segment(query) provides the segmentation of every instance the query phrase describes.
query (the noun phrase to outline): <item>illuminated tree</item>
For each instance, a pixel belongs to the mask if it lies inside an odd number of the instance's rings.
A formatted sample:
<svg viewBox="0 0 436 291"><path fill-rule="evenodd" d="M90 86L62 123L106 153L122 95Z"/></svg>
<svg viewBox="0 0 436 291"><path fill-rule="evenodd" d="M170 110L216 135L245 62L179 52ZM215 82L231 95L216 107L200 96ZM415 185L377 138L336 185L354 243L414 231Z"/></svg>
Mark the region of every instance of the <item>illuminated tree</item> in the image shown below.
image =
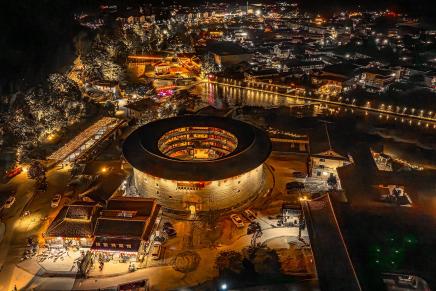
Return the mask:
<svg viewBox="0 0 436 291"><path fill-rule="evenodd" d="M202 59L202 71L206 74L219 72L219 68L218 66L215 62L212 55L209 53L205 55L204 55Z"/></svg>
<svg viewBox="0 0 436 291"><path fill-rule="evenodd" d="M36 181L38 185L41 185L45 183L46 179L46 170L44 166L38 161L34 160L30 165L28 171L28 178Z"/></svg>

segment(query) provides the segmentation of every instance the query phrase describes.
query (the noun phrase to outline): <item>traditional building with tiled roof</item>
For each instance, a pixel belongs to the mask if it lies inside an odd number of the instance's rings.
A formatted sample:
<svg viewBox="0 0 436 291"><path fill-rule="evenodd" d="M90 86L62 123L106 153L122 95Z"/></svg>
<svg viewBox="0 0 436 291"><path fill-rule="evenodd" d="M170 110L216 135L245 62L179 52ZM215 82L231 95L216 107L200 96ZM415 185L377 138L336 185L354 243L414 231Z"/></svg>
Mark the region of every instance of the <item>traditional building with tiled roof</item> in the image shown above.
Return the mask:
<svg viewBox="0 0 436 291"><path fill-rule="evenodd" d="M90 246L92 243L93 233L96 216L99 207L94 203L93 203L79 201L72 204L63 206L55 218L51 223L45 233L46 240L53 244L63 244L65 240L74 241L78 242L82 246Z"/></svg>
<svg viewBox="0 0 436 291"><path fill-rule="evenodd" d="M148 242L156 221L160 208L155 199L132 197L114 197L108 200L106 209L101 211L101 215L97 220L93 234L95 238L91 248L95 252L118 252L126 254L135 255L142 252L145 246Z"/></svg>

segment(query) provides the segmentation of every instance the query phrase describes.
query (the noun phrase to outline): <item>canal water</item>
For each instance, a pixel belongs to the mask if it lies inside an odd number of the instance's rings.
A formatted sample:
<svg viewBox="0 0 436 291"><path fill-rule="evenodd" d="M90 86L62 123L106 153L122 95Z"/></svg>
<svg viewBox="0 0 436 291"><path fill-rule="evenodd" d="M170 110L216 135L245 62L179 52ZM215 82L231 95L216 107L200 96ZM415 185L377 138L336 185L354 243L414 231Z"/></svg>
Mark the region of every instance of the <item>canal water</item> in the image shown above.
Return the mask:
<svg viewBox="0 0 436 291"><path fill-rule="evenodd" d="M190 89L190 93L200 98L203 104L212 106L218 109L239 108L246 106L253 106L268 109L283 107L291 108L296 117L306 118L311 117L338 123L350 122L354 123L357 129L367 134L378 136L389 152L399 158L407 158L427 167L436 168L436 124L408 118L404 118L388 114L381 114L361 109L349 108L343 106L329 105L281 95L243 88L232 87L219 84L202 83Z"/></svg>

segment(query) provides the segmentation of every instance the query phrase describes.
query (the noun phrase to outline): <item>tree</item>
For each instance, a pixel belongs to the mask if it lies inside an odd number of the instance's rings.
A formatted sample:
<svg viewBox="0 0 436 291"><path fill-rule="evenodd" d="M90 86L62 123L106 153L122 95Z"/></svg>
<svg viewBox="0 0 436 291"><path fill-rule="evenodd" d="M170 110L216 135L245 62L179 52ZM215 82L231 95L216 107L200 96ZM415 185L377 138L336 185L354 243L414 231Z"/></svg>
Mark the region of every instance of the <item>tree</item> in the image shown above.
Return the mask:
<svg viewBox="0 0 436 291"><path fill-rule="evenodd" d="M263 233L260 225L259 222L251 222L248 227L247 230L247 234L252 234L251 245L252 248L256 248L257 246L257 240Z"/></svg>
<svg viewBox="0 0 436 291"><path fill-rule="evenodd" d="M46 185L46 170L42 163L36 160L32 161L28 170L28 175L29 179L31 179L36 180L37 184L38 187L42 187Z"/></svg>
<svg viewBox="0 0 436 291"><path fill-rule="evenodd" d="M215 262L215 265L219 272L222 273L229 272L238 274L242 272L243 268L243 264L242 263L243 259L242 255L238 252L234 251L223 251L218 254L218 255Z"/></svg>
<svg viewBox="0 0 436 291"><path fill-rule="evenodd" d="M208 53L202 57L202 71L206 74L219 72L219 68L218 66L215 62L211 54L209 53Z"/></svg>
<svg viewBox="0 0 436 291"><path fill-rule="evenodd" d="M331 190L332 189L337 189L338 183L336 176L331 173L330 174L330 175L327 180L327 183Z"/></svg>
<svg viewBox="0 0 436 291"><path fill-rule="evenodd" d="M256 272L261 275L276 275L280 274L281 267L280 265L279 258L277 254L274 250L267 247L263 245L255 251L254 256L252 260L253 265Z"/></svg>

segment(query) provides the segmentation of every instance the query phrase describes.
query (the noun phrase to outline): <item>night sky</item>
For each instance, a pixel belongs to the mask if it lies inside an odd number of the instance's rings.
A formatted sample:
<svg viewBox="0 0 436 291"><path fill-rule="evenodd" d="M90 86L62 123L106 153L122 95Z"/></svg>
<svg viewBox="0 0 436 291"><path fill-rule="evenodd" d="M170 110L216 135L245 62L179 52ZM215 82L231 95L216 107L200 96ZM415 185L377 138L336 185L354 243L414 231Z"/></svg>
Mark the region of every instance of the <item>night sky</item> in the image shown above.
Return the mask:
<svg viewBox="0 0 436 291"><path fill-rule="evenodd" d="M96 10L102 4L116 4L120 7L142 3L151 3L155 5L163 5L161 1L149 1L131 0L127 1L55 0L42 0L36 1L18 0L3 1L0 13L0 25L3 29L0 35L0 47L1 51L0 60L0 94L16 91L24 86L36 83L44 79L47 74L61 69L74 58L73 38L83 29L78 27L73 18L75 12ZM359 0L333 0L329 1L313 0L297 1L300 7L304 10L326 13L357 7L365 7L369 9L380 8L387 8L425 17L430 21L434 21L431 16L435 15L436 5L430 0L369 1ZM194 5L201 1L178 1L184 5ZM209 1L213 2L223 2L238 3L238 1L230 1ZM176 1L164 1L166 6ZM241 4L246 2L240 0Z"/></svg>

